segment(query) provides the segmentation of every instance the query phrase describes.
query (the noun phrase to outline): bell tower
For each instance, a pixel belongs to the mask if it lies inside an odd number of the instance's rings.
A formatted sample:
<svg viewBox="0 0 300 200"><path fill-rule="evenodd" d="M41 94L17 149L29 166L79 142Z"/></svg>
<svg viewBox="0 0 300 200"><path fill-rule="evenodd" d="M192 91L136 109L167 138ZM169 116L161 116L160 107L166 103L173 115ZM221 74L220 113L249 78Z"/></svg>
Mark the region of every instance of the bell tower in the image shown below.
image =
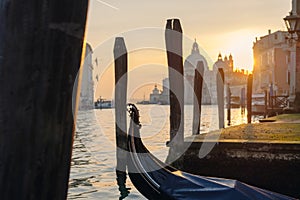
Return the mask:
<svg viewBox="0 0 300 200"><path fill-rule="evenodd" d="M199 47L196 41L196 37L195 39L195 43L194 41L192 49L191 54L200 54Z"/></svg>

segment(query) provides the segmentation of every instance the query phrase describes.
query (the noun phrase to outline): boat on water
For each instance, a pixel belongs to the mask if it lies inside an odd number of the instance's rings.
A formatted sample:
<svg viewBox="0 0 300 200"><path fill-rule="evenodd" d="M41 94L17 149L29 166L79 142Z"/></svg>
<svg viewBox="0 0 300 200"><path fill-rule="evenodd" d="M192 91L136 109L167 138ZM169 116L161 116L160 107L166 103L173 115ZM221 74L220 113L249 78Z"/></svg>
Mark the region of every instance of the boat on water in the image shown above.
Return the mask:
<svg viewBox="0 0 300 200"><path fill-rule="evenodd" d="M263 94L253 94L252 97L252 113L255 114L259 115L260 114L264 114L265 112L265 95Z"/></svg>
<svg viewBox="0 0 300 200"><path fill-rule="evenodd" d="M167 165L158 159L152 154L148 150L143 143L140 136L140 130L141 126L139 120L139 112L135 105L131 104L128 104L128 109L131 119L128 137L128 148L129 152L128 161L128 174L133 184L142 195L151 200L169 200L173 199L177 200L190 199L188 200L215 199L256 199L260 200L273 199L278 199L282 200L287 199L293 199L293 198L269 191L245 184L236 180L199 176L183 172Z"/></svg>
<svg viewBox="0 0 300 200"><path fill-rule="evenodd" d="M95 109L109 109L114 107L113 102L110 100L98 99L95 103Z"/></svg>
<svg viewBox="0 0 300 200"><path fill-rule="evenodd" d="M138 101L137 104L147 105L151 103L150 102L145 100L141 100L143 101Z"/></svg>
<svg viewBox="0 0 300 200"><path fill-rule="evenodd" d="M230 104L231 108L240 108L241 104L241 101L239 96L231 96L231 99Z"/></svg>

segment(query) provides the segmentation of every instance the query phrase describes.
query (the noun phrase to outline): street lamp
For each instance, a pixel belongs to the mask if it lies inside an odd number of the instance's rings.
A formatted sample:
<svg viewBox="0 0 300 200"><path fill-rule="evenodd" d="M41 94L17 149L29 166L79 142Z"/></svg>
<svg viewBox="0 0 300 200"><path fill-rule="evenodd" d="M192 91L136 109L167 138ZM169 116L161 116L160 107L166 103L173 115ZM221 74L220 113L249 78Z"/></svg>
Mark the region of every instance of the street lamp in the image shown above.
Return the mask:
<svg viewBox="0 0 300 200"><path fill-rule="evenodd" d="M296 61L295 72L293 69L293 72L295 76L295 91L296 95L295 97L294 106L295 110L299 112L300 110L300 40L299 42L300 36L300 15L299 17L298 13L294 14L291 12L290 11L289 15L284 18L285 23L289 33L291 34L291 39L294 39L296 42ZM295 34L295 32L297 37L295 38L292 36Z"/></svg>
<svg viewBox="0 0 300 200"><path fill-rule="evenodd" d="M293 15L291 11L289 15L284 18L285 23L289 33L292 34L297 33L297 37L299 35L300 31L300 16L298 15Z"/></svg>

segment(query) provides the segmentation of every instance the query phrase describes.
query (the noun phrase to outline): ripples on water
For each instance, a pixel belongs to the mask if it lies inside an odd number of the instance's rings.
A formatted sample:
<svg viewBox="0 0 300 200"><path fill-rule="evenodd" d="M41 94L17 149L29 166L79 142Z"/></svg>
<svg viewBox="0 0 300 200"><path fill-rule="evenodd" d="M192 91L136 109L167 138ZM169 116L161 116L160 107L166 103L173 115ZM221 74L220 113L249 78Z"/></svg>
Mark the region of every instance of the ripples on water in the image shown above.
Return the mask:
<svg viewBox="0 0 300 200"><path fill-rule="evenodd" d="M116 182L115 167L116 163L115 158L115 136L114 113L114 109L101 110L79 111L77 118L77 125L73 148L73 153L71 165L71 170L69 184L68 199L119 199L119 192ZM165 144L169 139L169 106L155 105L138 105L140 112L142 128L141 135L146 146L155 156L163 161L167 158L168 149ZM206 133L210 131L218 129L218 117L217 106L202 106L201 129L201 133ZM185 136L191 135L192 129L192 106L185 106ZM247 119L247 114L241 115L240 109L232 109L232 125L246 123ZM134 187L127 177L127 187L132 188L129 195L126 199L145 199Z"/></svg>
<svg viewBox="0 0 300 200"><path fill-rule="evenodd" d="M71 162L71 170L69 184L68 199L112 199L119 199L119 191L116 183L115 166L115 157L114 122L110 115L113 110L96 110L94 111L79 111L77 118L77 128L74 140L72 161ZM134 188L128 180L128 186L132 188L129 199L145 199ZM106 125L100 126L96 116L98 114L104 120Z"/></svg>

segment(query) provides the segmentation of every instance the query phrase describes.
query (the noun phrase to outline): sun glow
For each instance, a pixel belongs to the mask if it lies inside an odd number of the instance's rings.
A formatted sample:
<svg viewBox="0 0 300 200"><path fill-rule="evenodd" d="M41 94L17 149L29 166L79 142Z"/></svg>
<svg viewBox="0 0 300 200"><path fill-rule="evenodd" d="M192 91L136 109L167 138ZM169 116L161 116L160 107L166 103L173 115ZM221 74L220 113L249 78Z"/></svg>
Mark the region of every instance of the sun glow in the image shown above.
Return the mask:
<svg viewBox="0 0 300 200"><path fill-rule="evenodd" d="M216 61L218 54L221 53L223 57L225 56L229 57L230 53L233 57L234 63L234 68L238 70L244 69L252 73L254 63L252 47L256 37L261 36L267 34L260 30L250 29L244 29L235 31L231 32L228 32L220 34L211 35L207 41L203 42L205 46L211 46L207 51L214 61Z"/></svg>

